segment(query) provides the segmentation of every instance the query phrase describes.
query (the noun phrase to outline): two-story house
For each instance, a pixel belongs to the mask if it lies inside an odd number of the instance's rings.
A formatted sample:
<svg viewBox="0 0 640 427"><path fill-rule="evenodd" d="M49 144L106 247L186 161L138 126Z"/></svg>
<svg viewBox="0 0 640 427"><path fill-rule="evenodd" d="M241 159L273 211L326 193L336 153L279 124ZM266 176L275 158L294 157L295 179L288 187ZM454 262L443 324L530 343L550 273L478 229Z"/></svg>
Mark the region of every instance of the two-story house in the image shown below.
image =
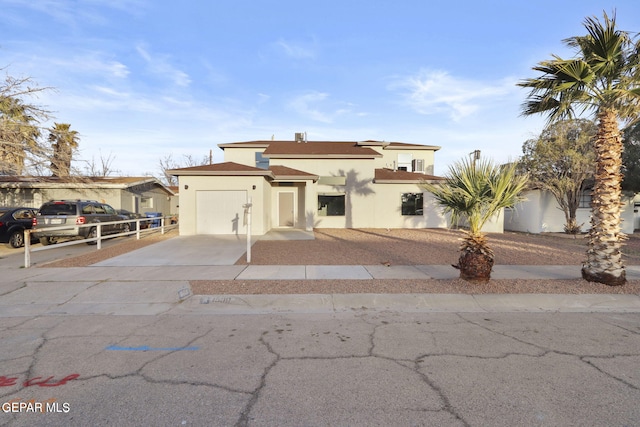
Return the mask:
<svg viewBox="0 0 640 427"><path fill-rule="evenodd" d="M427 196L419 185L423 181L433 181L442 179L433 175L434 154L440 147L434 146L378 141L307 141L304 134L296 134L296 139L288 141L254 141L219 144L226 160L222 163L172 170L168 172L179 177L180 205L180 235L209 234L244 234L247 221L244 206L251 200L251 234L261 235L275 228L298 228L308 230L315 228L409 228L446 227L446 221L438 209L426 200Z"/></svg>

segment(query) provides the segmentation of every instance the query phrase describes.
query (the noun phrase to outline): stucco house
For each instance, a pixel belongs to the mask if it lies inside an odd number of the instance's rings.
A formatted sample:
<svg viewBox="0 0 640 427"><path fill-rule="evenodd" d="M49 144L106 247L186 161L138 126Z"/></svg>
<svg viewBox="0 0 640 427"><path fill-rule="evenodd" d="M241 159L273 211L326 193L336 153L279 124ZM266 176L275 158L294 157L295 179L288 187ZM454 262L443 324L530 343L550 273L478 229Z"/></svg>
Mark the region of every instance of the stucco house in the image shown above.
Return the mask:
<svg viewBox="0 0 640 427"><path fill-rule="evenodd" d="M116 209L124 209L135 213L160 212L166 215L176 213L171 211L171 200L175 193L155 178L151 177L54 177L0 176L0 206L21 206L39 208L45 201L59 199L77 199L96 200L110 205Z"/></svg>
<svg viewBox="0 0 640 427"><path fill-rule="evenodd" d="M419 185L423 181L437 181L442 179L433 175L434 153L441 148L437 146L378 141L307 141L304 134L297 134L294 140L274 140L226 143L218 145L224 151L224 163L169 170L171 174L178 177L180 196L179 210L181 235L211 234L244 234L246 230L245 205L251 200L251 233L261 235L275 228L295 228L309 230L316 228L412 228L447 227L447 221Z"/></svg>

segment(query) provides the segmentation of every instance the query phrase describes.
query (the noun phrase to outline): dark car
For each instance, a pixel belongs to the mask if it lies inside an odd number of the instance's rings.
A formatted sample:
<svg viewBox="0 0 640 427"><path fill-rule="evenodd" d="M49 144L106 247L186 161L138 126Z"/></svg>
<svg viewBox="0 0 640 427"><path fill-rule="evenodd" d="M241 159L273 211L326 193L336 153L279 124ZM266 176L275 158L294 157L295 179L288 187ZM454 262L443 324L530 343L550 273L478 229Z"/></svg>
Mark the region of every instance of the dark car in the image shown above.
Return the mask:
<svg viewBox="0 0 640 427"><path fill-rule="evenodd" d="M34 234L44 246L53 243L59 238L95 238L97 234L97 226L81 226L87 224L107 223L126 220L127 218L118 214L110 205L91 200L55 200L44 203L39 209L34 226ZM131 231L129 222L103 226L101 230L104 235ZM95 244L95 241L91 241L87 244ZM59 229L64 226L68 228Z"/></svg>
<svg viewBox="0 0 640 427"><path fill-rule="evenodd" d="M117 212L120 215L133 220L130 225L130 229L132 230L136 230L136 219L146 218L144 215L126 210L122 209L118 209ZM149 221L140 221L140 227L141 229L145 229L149 227Z"/></svg>
<svg viewBox="0 0 640 427"><path fill-rule="evenodd" d="M11 247L16 248L22 247L24 244L24 229L32 229L34 219L36 215L36 209L24 207L0 207L0 243L8 243ZM32 240L37 240L32 237Z"/></svg>

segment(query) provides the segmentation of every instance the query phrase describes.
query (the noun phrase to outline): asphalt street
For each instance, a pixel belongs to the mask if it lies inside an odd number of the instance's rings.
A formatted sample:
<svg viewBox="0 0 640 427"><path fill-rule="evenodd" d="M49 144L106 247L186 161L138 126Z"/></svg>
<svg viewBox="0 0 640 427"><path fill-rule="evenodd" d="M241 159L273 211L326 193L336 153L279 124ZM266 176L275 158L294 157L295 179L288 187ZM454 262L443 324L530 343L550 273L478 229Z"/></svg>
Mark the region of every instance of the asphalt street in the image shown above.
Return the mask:
<svg viewBox="0 0 640 427"><path fill-rule="evenodd" d="M640 426L640 295L448 295L444 294L244 295L190 295L189 280L208 278L255 280L293 272L275 265L260 271L232 265L244 248L224 239L175 239L88 267L68 268L21 268L21 258L13 255L0 259L0 426L417 426ZM504 277L554 277L563 271L511 265ZM305 271L305 277L322 274L347 274L364 269L370 277L381 273L367 266L352 266L351 271L328 265L325 272ZM183 253L185 261L178 256L153 265L156 254ZM202 245L209 250L184 252L180 245ZM432 267L417 269L423 275L433 277L441 271Z"/></svg>
<svg viewBox="0 0 640 427"><path fill-rule="evenodd" d="M354 309L351 313L256 315L72 316L41 316L2 319L1 376L0 390L3 406L10 402L50 403L52 412L0 412L0 425L23 426L57 425L64 426L143 425L166 426L254 426L415 425L460 426L634 426L640 419L640 313L424 313L376 312Z"/></svg>

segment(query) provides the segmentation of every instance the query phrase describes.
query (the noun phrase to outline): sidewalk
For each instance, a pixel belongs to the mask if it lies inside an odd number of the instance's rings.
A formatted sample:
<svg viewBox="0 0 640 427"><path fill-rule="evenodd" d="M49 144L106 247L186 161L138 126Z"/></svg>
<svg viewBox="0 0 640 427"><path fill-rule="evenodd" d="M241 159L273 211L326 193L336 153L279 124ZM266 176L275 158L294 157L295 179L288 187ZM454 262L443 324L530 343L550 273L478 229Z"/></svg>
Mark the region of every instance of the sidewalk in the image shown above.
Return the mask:
<svg viewBox="0 0 640 427"><path fill-rule="evenodd" d="M103 266L99 263L88 267L64 268L22 268L4 265L0 270L3 279L0 285L0 317L46 315L87 314L144 315L173 314L286 313L335 312L359 310L376 311L448 312L544 312L553 311L576 312L611 311L622 312L640 312L640 295L489 294L477 295L449 294L323 294L301 295L191 295L189 280L312 280L431 279L449 279L457 277L458 272L450 266L431 265L405 266L316 266L193 265L185 266ZM494 267L493 279L579 279L579 269L565 266L523 266L501 265ZM629 279L640 279L640 266L629 266L627 272Z"/></svg>

